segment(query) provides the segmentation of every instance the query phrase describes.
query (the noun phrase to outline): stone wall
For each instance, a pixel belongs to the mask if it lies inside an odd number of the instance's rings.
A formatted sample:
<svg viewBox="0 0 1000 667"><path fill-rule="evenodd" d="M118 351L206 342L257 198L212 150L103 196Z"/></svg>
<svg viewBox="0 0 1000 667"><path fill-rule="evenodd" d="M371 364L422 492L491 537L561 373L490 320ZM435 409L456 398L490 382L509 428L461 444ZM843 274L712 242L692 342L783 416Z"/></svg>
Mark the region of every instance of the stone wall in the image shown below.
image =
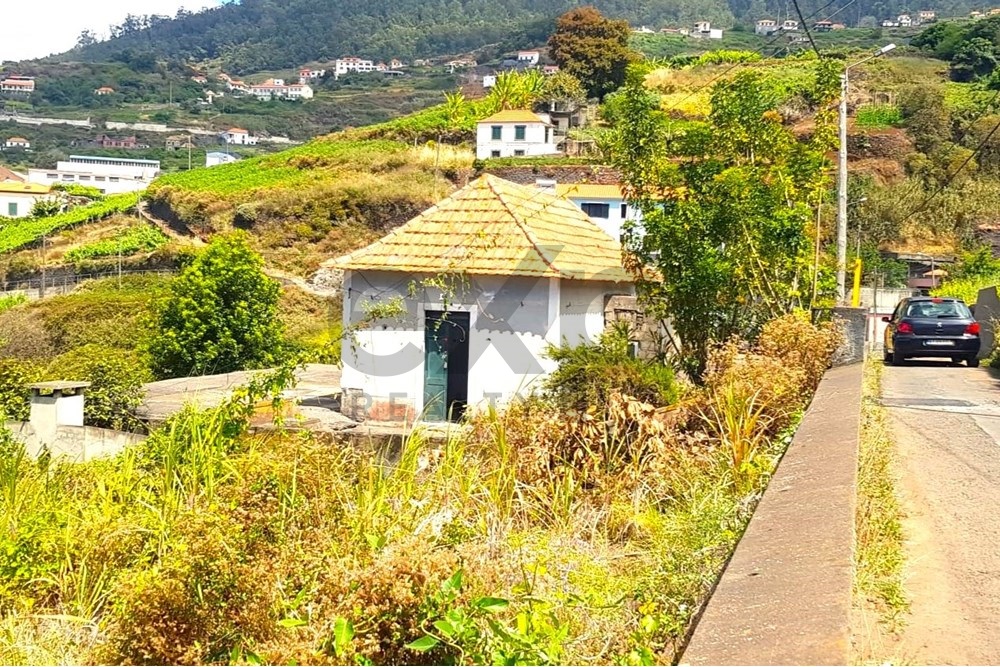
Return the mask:
<svg viewBox="0 0 1000 667"><path fill-rule="evenodd" d="M526 165L520 166L486 168L485 172L510 181L524 185L534 185L537 179L549 179L554 180L558 183L577 183L618 184L621 180L621 175L619 171L611 167L600 165Z"/></svg>
<svg viewBox="0 0 1000 667"><path fill-rule="evenodd" d="M833 317L843 335L840 345L833 355L832 366L841 366L859 363L864 360L866 331L868 322L868 310L864 308L838 307L833 309Z"/></svg>

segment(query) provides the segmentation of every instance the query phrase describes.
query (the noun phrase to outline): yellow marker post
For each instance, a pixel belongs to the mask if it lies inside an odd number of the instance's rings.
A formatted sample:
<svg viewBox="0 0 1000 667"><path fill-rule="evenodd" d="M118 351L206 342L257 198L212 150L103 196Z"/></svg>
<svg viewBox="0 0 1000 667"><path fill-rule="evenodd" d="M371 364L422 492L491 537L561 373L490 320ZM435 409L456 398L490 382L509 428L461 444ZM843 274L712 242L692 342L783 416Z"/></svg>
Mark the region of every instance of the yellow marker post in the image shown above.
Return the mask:
<svg viewBox="0 0 1000 667"><path fill-rule="evenodd" d="M854 272L854 279L851 303L852 307L860 307L860 298L862 267L862 263L860 258L856 258Z"/></svg>

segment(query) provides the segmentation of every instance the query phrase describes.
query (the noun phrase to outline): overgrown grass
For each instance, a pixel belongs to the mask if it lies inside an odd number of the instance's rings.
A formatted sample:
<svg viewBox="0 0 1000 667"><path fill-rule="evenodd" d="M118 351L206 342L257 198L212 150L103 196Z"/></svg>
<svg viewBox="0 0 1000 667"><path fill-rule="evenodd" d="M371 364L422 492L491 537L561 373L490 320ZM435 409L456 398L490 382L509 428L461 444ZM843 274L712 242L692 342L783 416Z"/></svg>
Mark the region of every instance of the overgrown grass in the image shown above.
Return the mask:
<svg viewBox="0 0 1000 667"><path fill-rule="evenodd" d="M122 255L126 257L140 252L150 252L166 244L170 239L159 228L146 224L140 224L120 231L110 238L84 245L73 249L66 253L65 258L71 262Z"/></svg>
<svg viewBox="0 0 1000 667"><path fill-rule="evenodd" d="M807 402L812 375L805 368L789 368L791 357L770 357L764 344L715 361L708 390L690 392L684 404L661 410L618 394L588 413L570 415L538 399L514 404L501 414L488 409L435 445L417 429L396 452L287 433L249 434L248 425L287 411L267 402L287 385L288 368L211 411L186 410L141 444L110 460L71 466L52 461L28 462L15 444L2 439L0 494L0 662L369 664L653 664L673 662L688 627L736 543L787 441L796 412ZM715 405L725 423L739 423L755 444L734 468L734 447L714 436L692 403ZM785 338L808 341L805 323L792 321L768 330L774 346L786 349ZM725 386L739 396L756 383L776 383L794 384L735 403L717 394ZM768 418L748 426L764 406Z"/></svg>
<svg viewBox="0 0 1000 667"><path fill-rule="evenodd" d="M903 586L904 540L901 524L902 512L896 486L896 452L884 411L880 404L882 364L872 356L866 364L864 378L856 521L855 570L855 595L874 606L882 622L895 623L909 605Z"/></svg>
<svg viewBox="0 0 1000 667"><path fill-rule="evenodd" d="M952 297L959 298L971 306L977 302L979 291L986 288L1000 285L1000 274L988 276L979 276L957 279L947 279L938 287L931 291L932 296Z"/></svg>
<svg viewBox="0 0 1000 667"><path fill-rule="evenodd" d="M7 296L0 296L0 313L7 311L23 303L27 302L27 297L23 294L15 294Z"/></svg>
<svg viewBox="0 0 1000 667"><path fill-rule="evenodd" d="M899 124L902 120L901 112L897 106L886 104L870 104L859 107L856 112L855 118L856 124L860 127L876 129L881 129L891 127Z"/></svg>

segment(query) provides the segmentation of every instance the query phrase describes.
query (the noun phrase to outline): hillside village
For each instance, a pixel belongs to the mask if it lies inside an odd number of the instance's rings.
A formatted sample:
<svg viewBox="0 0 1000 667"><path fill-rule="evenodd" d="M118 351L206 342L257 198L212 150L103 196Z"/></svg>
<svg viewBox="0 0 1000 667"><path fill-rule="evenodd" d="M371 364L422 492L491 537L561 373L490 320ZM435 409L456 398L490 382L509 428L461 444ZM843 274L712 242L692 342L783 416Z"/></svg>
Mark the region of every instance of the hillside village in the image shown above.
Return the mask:
<svg viewBox="0 0 1000 667"><path fill-rule="evenodd" d="M235 3L196 14L127 18L106 44L88 33L70 54L7 66L0 80L0 618L0 662L15 664L794 664L988 663L1000 658L987 607L996 600L985 576L997 563L986 507L995 493L992 378L981 364L1000 367L993 336L1000 274L1000 16L988 8L954 20L933 9L883 12L866 28L835 12L770 12L734 25L704 18L639 25L587 6L567 8L539 35L469 51L413 57L412 41L386 59L317 51L266 63L248 41L200 62L117 47L207 24L275 6ZM922 326L936 361L909 362L894 336ZM907 314L914 303L940 314L925 321ZM976 641L948 641L960 627Z"/></svg>

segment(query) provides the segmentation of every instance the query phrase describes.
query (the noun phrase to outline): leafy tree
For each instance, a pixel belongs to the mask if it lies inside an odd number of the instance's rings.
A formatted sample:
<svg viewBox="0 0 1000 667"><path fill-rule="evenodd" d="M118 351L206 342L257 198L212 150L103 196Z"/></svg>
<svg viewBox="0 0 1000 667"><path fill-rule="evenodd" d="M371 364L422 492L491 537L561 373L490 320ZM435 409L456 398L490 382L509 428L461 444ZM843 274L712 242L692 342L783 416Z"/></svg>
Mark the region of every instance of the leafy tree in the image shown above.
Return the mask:
<svg viewBox="0 0 1000 667"><path fill-rule="evenodd" d="M990 75L997 66L997 53L995 45L985 38L975 37L961 44L957 49L951 61L950 75L953 80L963 82L969 82Z"/></svg>
<svg viewBox="0 0 1000 667"><path fill-rule="evenodd" d="M51 380L73 380L90 382L91 386L85 390L84 420L89 425L120 430L137 430L142 425L133 412L142 403L143 393L142 385L152 379L149 369L135 353L95 344L88 344L61 355L52 361L45 374Z"/></svg>
<svg viewBox="0 0 1000 667"><path fill-rule="evenodd" d="M546 79L542 96L542 101L560 103L575 107L582 105L586 100L586 91L579 79L568 73L560 71Z"/></svg>
<svg viewBox="0 0 1000 667"><path fill-rule="evenodd" d="M39 377L38 369L32 362L8 357L0 359L0 423L6 419L17 421L27 421L30 411L30 392L28 384L38 381Z"/></svg>
<svg viewBox="0 0 1000 667"><path fill-rule="evenodd" d="M690 372L700 377L711 345L736 333L752 335L767 319L804 305L802 296L810 282L812 208L827 188L825 152L831 147L833 110L837 89L835 64L819 62L812 98L819 101L818 128L812 144L798 143L776 110L782 99L777 84L759 73L747 71L714 87L711 97L711 112L707 122L679 125L660 110L657 97L644 88L642 68L632 68L624 93L623 118L611 136L612 161L622 172L631 201L642 209L644 236L625 239L636 266L655 264L663 281L639 281L645 297L663 304L679 336Z"/></svg>
<svg viewBox="0 0 1000 667"><path fill-rule="evenodd" d="M982 246L974 250L963 254L960 261L949 272L949 279L985 278L1000 275L1000 259L995 258L992 248L988 246Z"/></svg>
<svg viewBox="0 0 1000 667"><path fill-rule="evenodd" d="M630 28L627 21L607 19L592 5L571 10L557 19L556 28L548 42L552 56L563 70L579 79L592 97L601 98L620 87L624 81L628 65L638 57L629 47Z"/></svg>
<svg viewBox="0 0 1000 667"><path fill-rule="evenodd" d="M158 330L150 346L155 372L160 377L221 373L244 369L263 367L278 361L282 348L282 326L277 317L277 305L280 289L278 284L263 273L263 260L248 246L248 238L242 231L217 238L171 283L169 296L160 304L156 316Z"/></svg>
<svg viewBox="0 0 1000 667"><path fill-rule="evenodd" d="M942 144L951 140L951 116L944 102L944 90L939 86L919 85L906 90L900 97L900 112L917 149L922 152L929 153Z"/></svg>

